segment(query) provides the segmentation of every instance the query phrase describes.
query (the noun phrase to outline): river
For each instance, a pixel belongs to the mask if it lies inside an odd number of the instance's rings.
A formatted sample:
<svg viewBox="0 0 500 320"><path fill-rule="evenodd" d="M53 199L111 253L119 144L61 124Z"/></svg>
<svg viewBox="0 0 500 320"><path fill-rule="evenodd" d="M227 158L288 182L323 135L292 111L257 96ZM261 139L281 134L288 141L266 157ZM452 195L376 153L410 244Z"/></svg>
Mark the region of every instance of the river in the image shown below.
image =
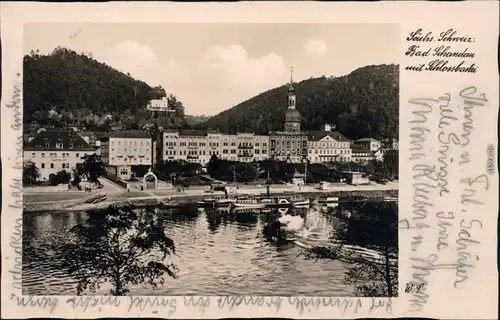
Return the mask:
<svg viewBox="0 0 500 320"><path fill-rule="evenodd" d="M173 259L179 269L178 279L167 278L164 285L154 289L145 285L130 286L130 295L246 295L285 296L294 295L317 296L354 296L354 288L343 283L347 265L337 261L320 262L308 260L298 254L303 250L297 246L285 249L274 246L267 242L262 235L262 229L265 223L277 218L274 214L247 214L224 216L208 211L192 216L166 214L168 228L167 235L175 241L176 253ZM75 295L77 280L58 267L58 256L47 246L63 242L67 231L73 226L85 220L88 214L84 212L49 212L45 213L32 213L24 215L23 234L23 295ZM297 212L302 216L309 231L307 236L309 241L320 243L327 240L334 228L336 221L331 212L324 212L317 207ZM108 290L105 285L96 293L103 294Z"/></svg>

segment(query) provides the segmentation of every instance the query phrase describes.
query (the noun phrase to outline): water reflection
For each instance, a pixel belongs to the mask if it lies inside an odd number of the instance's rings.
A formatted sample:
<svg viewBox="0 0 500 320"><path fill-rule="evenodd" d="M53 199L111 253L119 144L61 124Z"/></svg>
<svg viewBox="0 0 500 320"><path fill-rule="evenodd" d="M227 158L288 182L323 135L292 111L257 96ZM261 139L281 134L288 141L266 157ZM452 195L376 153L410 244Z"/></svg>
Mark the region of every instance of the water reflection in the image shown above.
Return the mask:
<svg viewBox="0 0 500 320"><path fill-rule="evenodd" d="M159 216L167 222L168 229L167 234L174 240L177 250L174 260L180 270L178 280L167 279L165 285L154 290L146 285L138 285L131 288L130 294L139 295L326 295L335 295L351 296L354 290L343 283L346 266L340 262L332 261L325 263L306 260L299 256L300 248L294 246L286 248L276 247L265 240L262 234L262 226L279 218L282 214L277 211L266 212L242 210L235 211L206 209L198 212L161 209ZM71 294L75 292L76 280L62 270L57 270L58 258L49 248L54 244L65 242L65 233L73 226L84 221L89 215L84 212L52 212L40 214L26 214L24 218L23 259L23 294ZM310 241L326 241L335 228L336 219L334 210L323 211L320 207L290 209L287 214L302 217L308 232L307 236Z"/></svg>

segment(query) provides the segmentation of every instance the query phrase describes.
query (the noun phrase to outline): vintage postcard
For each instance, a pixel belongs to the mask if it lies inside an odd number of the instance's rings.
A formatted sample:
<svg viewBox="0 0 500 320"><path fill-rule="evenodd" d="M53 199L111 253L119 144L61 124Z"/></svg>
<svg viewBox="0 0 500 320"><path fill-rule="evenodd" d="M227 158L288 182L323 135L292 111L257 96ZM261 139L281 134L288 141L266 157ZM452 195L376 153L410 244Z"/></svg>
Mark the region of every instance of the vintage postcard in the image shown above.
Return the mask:
<svg viewBox="0 0 500 320"><path fill-rule="evenodd" d="M67 318L156 317L187 319L242 317L273 317L329 319L408 317L498 319L497 229L498 215L497 129L499 98L498 62L499 4L493 0L451 3L418 2L342 3L282 2L196 3L101 3L97 4L1 3L2 55L1 150L3 168L2 195L2 318Z"/></svg>

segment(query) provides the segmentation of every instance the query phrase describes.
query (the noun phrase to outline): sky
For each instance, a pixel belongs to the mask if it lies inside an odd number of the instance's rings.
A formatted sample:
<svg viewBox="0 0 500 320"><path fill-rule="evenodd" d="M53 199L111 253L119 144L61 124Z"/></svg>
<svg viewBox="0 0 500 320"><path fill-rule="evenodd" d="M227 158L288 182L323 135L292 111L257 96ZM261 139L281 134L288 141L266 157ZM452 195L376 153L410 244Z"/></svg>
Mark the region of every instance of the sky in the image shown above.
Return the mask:
<svg viewBox="0 0 500 320"><path fill-rule="evenodd" d="M219 24L215 23L205 24L188 23L166 24L103 24L99 23L75 24L25 24L24 33L24 51L38 50L42 53L48 53L58 46L69 48L79 53L91 53L94 58L153 86L160 85L183 102L187 115L214 115L267 90L283 85L289 81L292 66L294 82L314 77L345 75L358 68L366 65L396 63L399 46L399 30L397 25L385 24L304 24L300 23L274 24Z"/></svg>

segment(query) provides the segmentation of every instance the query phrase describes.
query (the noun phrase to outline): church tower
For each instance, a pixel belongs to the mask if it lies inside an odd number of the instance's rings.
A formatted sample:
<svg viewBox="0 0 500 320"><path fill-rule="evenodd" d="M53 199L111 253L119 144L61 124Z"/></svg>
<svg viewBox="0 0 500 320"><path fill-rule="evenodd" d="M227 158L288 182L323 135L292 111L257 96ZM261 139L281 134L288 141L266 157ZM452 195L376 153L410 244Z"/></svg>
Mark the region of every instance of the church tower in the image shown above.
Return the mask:
<svg viewBox="0 0 500 320"><path fill-rule="evenodd" d="M293 85L293 67L291 70L291 75L289 87L288 92L288 108L285 115L285 132L300 132L301 119L301 115L296 109L296 98L295 89Z"/></svg>

